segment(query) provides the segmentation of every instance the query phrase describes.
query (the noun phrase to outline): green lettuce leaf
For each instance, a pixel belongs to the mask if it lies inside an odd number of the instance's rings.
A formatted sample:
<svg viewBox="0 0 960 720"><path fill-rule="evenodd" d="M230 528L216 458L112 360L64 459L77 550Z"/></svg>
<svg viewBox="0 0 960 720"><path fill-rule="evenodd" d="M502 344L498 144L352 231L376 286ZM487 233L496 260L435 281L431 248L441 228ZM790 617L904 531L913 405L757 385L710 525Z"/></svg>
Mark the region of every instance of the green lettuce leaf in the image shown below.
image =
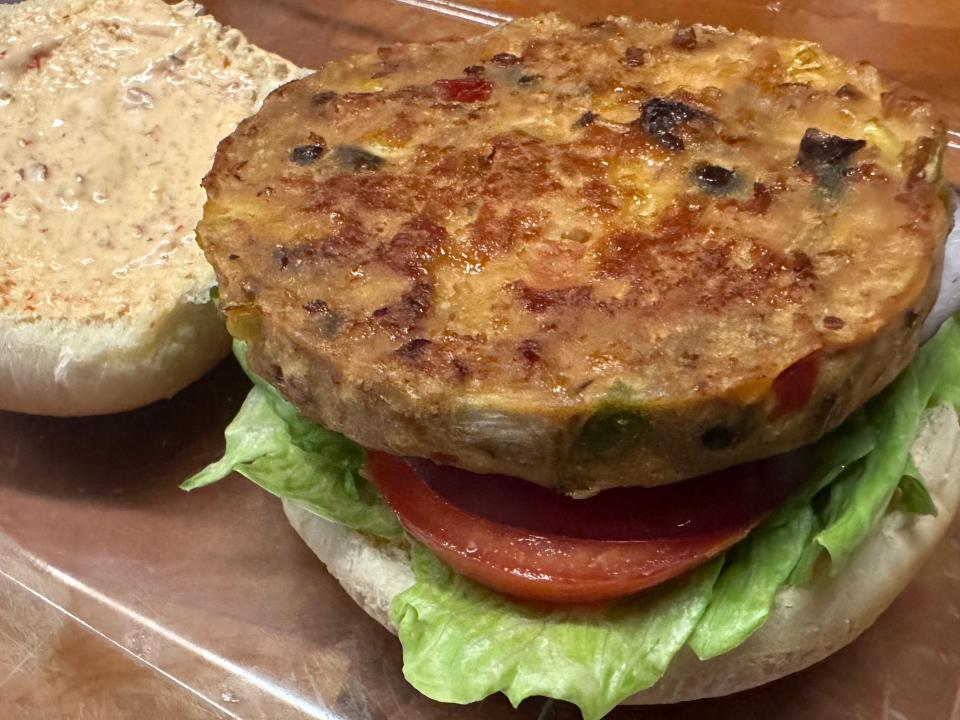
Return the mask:
<svg viewBox="0 0 960 720"><path fill-rule="evenodd" d="M663 674L675 654L683 647L708 603L721 561L711 562L673 582L601 608L544 608L518 603L455 574L419 545L415 545L411 556L417 583L394 599L390 612L404 650L404 676L427 697L453 703L471 703L501 690L515 706L529 696L544 696L567 700L579 706L586 720L599 719L629 695L653 685Z"/></svg>
<svg viewBox="0 0 960 720"><path fill-rule="evenodd" d="M914 361L885 391L869 402L863 411L874 432L876 447L864 458L861 476L854 482L836 483L832 486L830 504L832 515L815 540L830 553L834 571L839 571L855 549L866 539L888 508L895 492L912 465L909 453L920 426L923 413L931 403L948 402L959 408L960 396L960 325L954 317L944 324L936 335L920 349ZM913 477L914 483L907 481L910 500L924 504L924 495L931 508L932 504L918 477Z"/></svg>
<svg viewBox="0 0 960 720"><path fill-rule="evenodd" d="M949 404L956 408L960 408L960 329L959 314L944 323L935 336L920 349L913 363L917 370L922 397L927 397L930 404Z"/></svg>
<svg viewBox="0 0 960 720"><path fill-rule="evenodd" d="M714 590L713 598L690 639L690 646L702 661L725 653L738 646L760 627L767 618L776 593L785 583L803 554L816 521L812 508L808 504L792 509L787 513L777 513L771 520L764 523L727 553L726 564Z"/></svg>
<svg viewBox="0 0 960 720"><path fill-rule="evenodd" d="M923 477L911 458L898 485L899 497L899 507L907 512L922 515L936 516L938 511L924 484Z"/></svg>
<svg viewBox="0 0 960 720"><path fill-rule="evenodd" d="M553 608L517 603L454 573L414 541L406 539L398 522L359 472L363 451L349 440L304 420L269 384L252 374L255 386L228 431L225 456L184 483L188 489L212 483L236 470L279 497L294 500L321 516L410 548L415 584L395 598L390 611L404 649L404 674L427 697L464 704L501 690L515 704L534 694L575 702L588 720L601 717L622 699L656 682L685 643L704 659L736 648L765 622L780 587L807 583L827 560L835 573L879 523L899 487L901 510L926 513L933 505L908 455L925 410L932 403L960 404L960 325L951 318L893 384L810 450L815 458L811 475L775 513L724 556L658 588L597 608ZM243 363L243 346L236 347L238 357Z"/></svg>
<svg viewBox="0 0 960 720"><path fill-rule="evenodd" d="M926 407L926 399L921 397L915 366L910 366L901 375L880 397L868 404L867 416L876 434L876 447L863 461L862 473L851 481L833 484L831 496L832 516L829 523L817 536L817 541L829 552L835 568L839 568L870 533L885 511L906 467L910 448L919 428L922 413Z"/></svg>
<svg viewBox="0 0 960 720"><path fill-rule="evenodd" d="M394 513L380 500L376 492L359 473L363 457L363 450L351 441L302 418L270 385L253 375L255 383L237 415L225 431L226 445L223 457L194 475L180 486L187 491L219 481L235 470L277 497L293 500L318 515L356 530L389 539L399 539L404 535Z"/></svg>
<svg viewBox="0 0 960 720"><path fill-rule="evenodd" d="M807 538L803 543L804 547L798 559L785 584L797 587L802 586L810 582L818 570L820 560L824 552L822 547L816 541L816 536L823 528L815 509L813 513L813 522Z"/></svg>
<svg viewBox="0 0 960 720"><path fill-rule="evenodd" d="M777 592L785 584L803 584L811 578L822 547L811 541L822 527L811 503L815 497L875 448L875 433L862 415L857 414L817 444L813 450L816 456L811 475L776 512L729 552L726 564L709 607L690 641L691 648L703 660L725 653L741 644L766 621Z"/></svg>

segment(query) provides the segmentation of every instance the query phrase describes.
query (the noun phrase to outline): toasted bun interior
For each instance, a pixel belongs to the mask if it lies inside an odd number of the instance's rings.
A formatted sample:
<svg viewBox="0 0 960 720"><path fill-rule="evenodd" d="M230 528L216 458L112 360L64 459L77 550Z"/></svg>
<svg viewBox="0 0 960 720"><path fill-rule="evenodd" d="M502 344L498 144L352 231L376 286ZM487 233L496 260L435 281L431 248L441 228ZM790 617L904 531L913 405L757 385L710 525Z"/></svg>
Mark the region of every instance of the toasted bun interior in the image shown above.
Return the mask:
<svg viewBox="0 0 960 720"><path fill-rule="evenodd" d="M725 695L754 687L808 667L852 641L879 617L925 562L949 526L960 501L960 430L957 415L952 408L939 407L929 412L911 452L939 512L936 517L891 512L884 517L874 533L836 575L820 571L808 586L783 588L777 595L772 613L766 623L740 647L727 654L701 663L687 647L677 656L662 679L651 688L628 699L626 704L661 704ZM415 581L404 553L372 542L363 535L318 517L294 503L284 502L285 513L297 531L353 599L388 630L395 632L387 614L392 599Z"/></svg>
<svg viewBox="0 0 960 720"><path fill-rule="evenodd" d="M6 104L0 150L6 175L0 201L0 409L47 415L95 415L131 409L171 395L202 375L227 353L230 341L209 294L217 280L192 235L206 199L200 183L212 161L218 143L277 86L303 72L294 65L247 42L240 32L226 28L189 0L172 5L156 0L28 0L0 7L0 32L12 54L0 71L0 104Z"/></svg>

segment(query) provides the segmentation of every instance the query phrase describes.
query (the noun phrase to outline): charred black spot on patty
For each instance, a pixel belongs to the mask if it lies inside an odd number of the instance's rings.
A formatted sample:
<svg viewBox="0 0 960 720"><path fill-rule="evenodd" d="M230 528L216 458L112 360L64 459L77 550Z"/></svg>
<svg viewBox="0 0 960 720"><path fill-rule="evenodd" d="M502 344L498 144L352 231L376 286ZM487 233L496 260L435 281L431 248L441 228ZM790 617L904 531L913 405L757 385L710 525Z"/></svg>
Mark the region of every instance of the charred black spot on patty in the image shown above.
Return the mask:
<svg viewBox="0 0 960 720"><path fill-rule="evenodd" d="M698 43L694 27L684 27L678 29L674 34L671 40L671 45L676 48L684 50L692 50L696 48Z"/></svg>
<svg viewBox="0 0 960 720"><path fill-rule="evenodd" d="M576 128L582 128L592 124L598 116L597 114L591 111L586 111L574 122L573 127Z"/></svg>
<svg viewBox="0 0 960 720"><path fill-rule="evenodd" d="M317 142L292 148L289 152L290 160L298 165L304 166L309 165L322 157L326 149L324 142Z"/></svg>
<svg viewBox="0 0 960 720"><path fill-rule="evenodd" d="M738 435L732 428L722 425L718 425L710 428L703 432L701 436L701 441L704 447L711 450L720 450L725 449L735 444L739 440Z"/></svg>
<svg viewBox="0 0 960 720"><path fill-rule="evenodd" d="M645 64L646 52L643 48L632 46L625 49L624 54L620 61L625 67L635 68L643 66Z"/></svg>
<svg viewBox="0 0 960 720"><path fill-rule="evenodd" d="M655 97L642 104L639 124L642 130L666 148L675 151L684 150L684 143L681 137L676 132L680 126L692 120L705 117L706 113L681 101L660 97Z"/></svg>
<svg viewBox="0 0 960 720"><path fill-rule="evenodd" d="M836 91L835 96L846 99L858 99L864 96L862 92L855 86L849 83L845 83Z"/></svg>
<svg viewBox="0 0 960 720"><path fill-rule="evenodd" d="M415 359L422 356L426 348L432 344L431 340L422 337L415 338L405 343L396 350L397 354L411 359Z"/></svg>
<svg viewBox="0 0 960 720"><path fill-rule="evenodd" d="M310 99L312 105L319 107L322 107L326 105L337 97L337 92L326 90L313 94Z"/></svg>
<svg viewBox="0 0 960 720"><path fill-rule="evenodd" d="M341 315L333 311L323 299L316 298L303 304L303 308L317 324L316 326L326 334L331 335L335 333L339 330L344 319Z"/></svg>
<svg viewBox="0 0 960 720"><path fill-rule="evenodd" d="M701 163L694 167L693 176L698 186L709 193L722 194L734 189L737 184L737 179L735 171L721 166Z"/></svg>
<svg viewBox="0 0 960 720"><path fill-rule="evenodd" d="M798 167L815 175L822 181L835 179L836 175L843 169L843 165L850 156L867 145L863 139L849 139L823 132L816 128L807 128L801 141L795 163Z"/></svg>
<svg viewBox="0 0 960 720"><path fill-rule="evenodd" d="M326 302L321 299L314 299L304 304L303 307L307 312L312 314L329 312L329 308Z"/></svg>
<svg viewBox="0 0 960 720"><path fill-rule="evenodd" d="M521 61L520 57L512 53L506 52L502 52L494 55L489 59L491 63L502 66L507 66L519 64Z"/></svg>

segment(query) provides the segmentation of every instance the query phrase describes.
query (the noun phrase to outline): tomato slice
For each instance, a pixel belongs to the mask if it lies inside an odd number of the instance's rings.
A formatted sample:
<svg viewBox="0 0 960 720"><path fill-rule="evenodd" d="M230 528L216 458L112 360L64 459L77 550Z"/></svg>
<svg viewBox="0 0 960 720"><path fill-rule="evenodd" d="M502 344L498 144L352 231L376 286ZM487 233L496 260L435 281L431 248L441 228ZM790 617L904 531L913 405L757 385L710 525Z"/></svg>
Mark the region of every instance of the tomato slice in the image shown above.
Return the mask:
<svg viewBox="0 0 960 720"><path fill-rule="evenodd" d="M713 557L743 538L771 510L781 504L805 474L804 461L796 454L751 463L679 483L653 488L625 488L607 491L585 500L575 500L524 480L500 475L481 475L420 460L405 459L378 452L366 452L365 472L407 530L456 571L500 592L529 600L557 603L589 603L625 596L672 578Z"/></svg>

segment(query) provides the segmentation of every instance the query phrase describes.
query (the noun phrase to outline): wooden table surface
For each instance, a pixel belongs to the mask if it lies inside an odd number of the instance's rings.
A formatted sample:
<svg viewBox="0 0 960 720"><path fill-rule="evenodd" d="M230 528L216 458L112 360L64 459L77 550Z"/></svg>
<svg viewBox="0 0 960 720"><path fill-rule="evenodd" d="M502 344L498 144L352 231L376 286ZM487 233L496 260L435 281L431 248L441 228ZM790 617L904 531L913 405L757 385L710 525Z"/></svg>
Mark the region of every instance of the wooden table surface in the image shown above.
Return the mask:
<svg viewBox="0 0 960 720"><path fill-rule="evenodd" d="M558 704L527 702L516 714L500 699L467 709L445 707L419 698L402 683L397 644L348 601L283 521L277 504L248 484L233 481L189 497L176 490L175 483L218 453L222 428L243 396L246 381L228 364L174 400L123 417L91 420L45 420L0 413L0 718L196 718L222 716L258 718L454 718L567 720L576 716ZM863 639L814 669L736 698L664 709L615 711L613 718L688 720L695 718L892 718L912 720L960 720L960 529L955 525L950 539L912 587ZM528 14L556 8L579 20L611 13L742 27L760 32L814 38L844 57L870 59L884 71L932 98L951 127L960 131L960 5L957 0L593 0L487 0L484 7L506 14ZM244 30L253 41L306 66L383 44L476 33L484 26L387 0L212 0L206 5L217 18ZM960 135L955 135L948 173L960 182Z"/></svg>
<svg viewBox="0 0 960 720"><path fill-rule="evenodd" d="M54 718L176 718L184 720L217 716L208 703L190 693L177 691L169 680L116 645L85 627L7 577L0 577L0 717L12 720L50 720Z"/></svg>

